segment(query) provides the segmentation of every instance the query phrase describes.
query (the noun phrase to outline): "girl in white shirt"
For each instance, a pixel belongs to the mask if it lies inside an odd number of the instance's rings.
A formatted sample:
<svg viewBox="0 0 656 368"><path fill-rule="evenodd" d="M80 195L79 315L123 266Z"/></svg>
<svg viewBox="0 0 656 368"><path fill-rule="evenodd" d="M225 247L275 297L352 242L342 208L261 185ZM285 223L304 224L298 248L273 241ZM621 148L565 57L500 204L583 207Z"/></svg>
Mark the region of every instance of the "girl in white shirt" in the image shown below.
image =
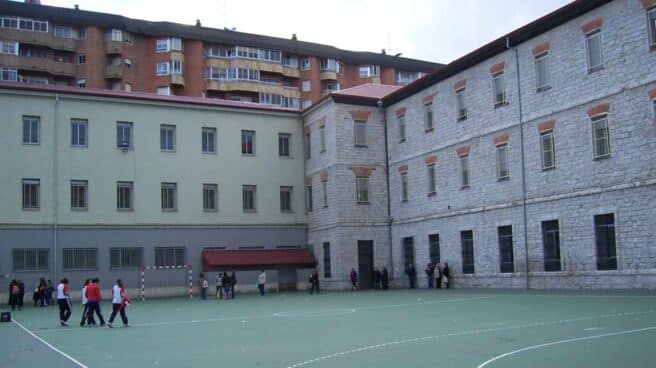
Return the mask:
<svg viewBox="0 0 656 368"><path fill-rule="evenodd" d="M120 312L121 319L124 327L128 327L128 319L125 312L125 308L121 308L121 304L126 296L124 287L121 279L117 279L116 283L112 289L112 312L108 321L107 325L109 328L113 327L112 323L118 312Z"/></svg>
<svg viewBox="0 0 656 368"><path fill-rule="evenodd" d="M82 318L80 324L81 327L85 326L85 324L91 326L96 324L95 320L94 319L92 314L91 317L87 322L88 307L87 304L86 288L88 284L89 286L90 280L91 279L86 279L81 292L81 299L83 307L83 311Z"/></svg>

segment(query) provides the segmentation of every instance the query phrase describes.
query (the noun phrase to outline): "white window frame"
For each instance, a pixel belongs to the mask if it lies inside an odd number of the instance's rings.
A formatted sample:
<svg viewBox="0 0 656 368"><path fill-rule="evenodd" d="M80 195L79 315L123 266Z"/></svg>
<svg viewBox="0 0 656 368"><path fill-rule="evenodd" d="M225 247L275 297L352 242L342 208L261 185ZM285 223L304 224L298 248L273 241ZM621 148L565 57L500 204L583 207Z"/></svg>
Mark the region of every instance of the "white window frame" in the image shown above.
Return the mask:
<svg viewBox="0 0 656 368"><path fill-rule="evenodd" d="M71 210L88 210L88 180L71 180L70 185L70 189Z"/></svg>
<svg viewBox="0 0 656 368"><path fill-rule="evenodd" d="M170 86L164 86L162 87L157 87L156 94L159 95L163 96L167 96L171 95L171 90Z"/></svg>
<svg viewBox="0 0 656 368"><path fill-rule="evenodd" d="M133 211L134 195L134 185L132 181L117 181L117 211Z"/></svg>
<svg viewBox="0 0 656 368"><path fill-rule="evenodd" d="M594 159L609 157L611 154L611 150L610 133L609 128L608 119L607 115L603 115L592 118L592 122L593 150L594 154ZM606 146L607 152L603 153L598 152L597 143L600 139L604 141ZM605 133L605 137L600 138L597 134L597 126L600 122L604 124L603 130Z"/></svg>
<svg viewBox="0 0 656 368"><path fill-rule="evenodd" d="M177 211L177 183L163 182L161 184L161 212L172 212ZM171 202L173 203L169 203L169 199Z"/></svg>
<svg viewBox="0 0 656 368"><path fill-rule="evenodd" d="M257 212L257 185L242 185L242 198L243 212L248 213L252 213ZM246 197L247 192L252 192L252 203L248 203L247 204ZM247 207L249 204L252 206L248 209Z"/></svg>
<svg viewBox="0 0 656 368"><path fill-rule="evenodd" d="M602 31L603 30L599 29L586 34L585 39L586 51L587 69L589 73L591 73L604 68L603 48L602 37ZM590 43L597 38L599 45L599 64L595 65L591 65L591 54Z"/></svg>
<svg viewBox="0 0 656 368"><path fill-rule="evenodd" d="M171 70L169 62L161 62L156 64L156 75L159 76L165 76L171 74L170 70Z"/></svg>
<svg viewBox="0 0 656 368"><path fill-rule="evenodd" d="M354 120L354 145L357 147L367 147L367 122L364 120Z"/></svg>
<svg viewBox="0 0 656 368"><path fill-rule="evenodd" d="M84 79L80 79L76 81L76 84L78 88L86 88L86 80Z"/></svg>
<svg viewBox="0 0 656 368"><path fill-rule="evenodd" d="M303 80L305 81L302 81L302 89L301 87L302 92L309 92L311 89L311 81L307 80Z"/></svg>
<svg viewBox="0 0 656 368"><path fill-rule="evenodd" d="M202 190L203 200L203 204L202 202L204 212L218 212L218 184L203 184Z"/></svg>
<svg viewBox="0 0 656 368"><path fill-rule="evenodd" d="M241 140L242 144L241 151L242 155L250 156L254 156L256 153L256 131L252 130L241 130ZM248 140L248 137L250 137L251 143L251 149L249 153L248 150L244 151L248 144L248 142L246 142L246 146L244 146L244 139Z"/></svg>
<svg viewBox="0 0 656 368"><path fill-rule="evenodd" d="M183 50L183 42L181 38L180 38L172 37L174 38L170 38L169 44L170 46L169 47L171 51L175 51L182 52Z"/></svg>
<svg viewBox="0 0 656 368"><path fill-rule="evenodd" d="M549 54L550 53L546 52L539 55L535 56L535 65L536 91L539 92L547 90L550 88ZM540 75L540 64L544 65L545 71L544 80L541 80Z"/></svg>
<svg viewBox="0 0 656 368"><path fill-rule="evenodd" d="M160 124L160 150L166 152L176 152L176 126L169 124Z"/></svg>
<svg viewBox="0 0 656 368"><path fill-rule="evenodd" d="M205 154L217 154L217 148L216 144L217 140L217 129L213 127L201 127L201 152Z"/></svg>
<svg viewBox="0 0 656 368"><path fill-rule="evenodd" d="M18 55L19 53L19 43L14 41L12 41L0 40L0 53L4 54L13 55Z"/></svg>
<svg viewBox="0 0 656 368"><path fill-rule="evenodd" d="M40 145L41 118L38 116L29 116L26 115L22 116L23 136L23 145ZM28 132L27 141L25 136L26 130L26 124L28 124L27 128Z"/></svg>
<svg viewBox="0 0 656 368"><path fill-rule="evenodd" d="M170 52L171 48L171 40L169 39L157 39L156 42L156 51L157 53Z"/></svg>
<svg viewBox="0 0 656 368"><path fill-rule="evenodd" d="M492 75L492 86L493 100L493 104L495 108L503 106L507 104L506 97L506 93L505 74L503 70ZM500 86L496 82L500 80ZM497 88L501 88L501 91L498 91Z"/></svg>
<svg viewBox="0 0 656 368"><path fill-rule="evenodd" d="M540 137L541 155L542 163L542 170L547 170L555 168L555 148L554 133L551 129L550 131L541 132ZM549 142L551 150L548 150L545 144L545 140ZM551 165L547 165L547 158L551 159Z"/></svg>
<svg viewBox="0 0 656 368"><path fill-rule="evenodd" d="M117 129L117 140L116 144L119 149L133 149L133 123L124 121L117 121L116 125ZM123 145L127 142L127 146ZM120 135L120 141L119 138L119 133Z"/></svg>
<svg viewBox="0 0 656 368"><path fill-rule="evenodd" d="M88 119L71 118L71 146L79 148L88 147ZM76 137L75 133L77 133L77 140L74 138Z"/></svg>
<svg viewBox="0 0 656 368"><path fill-rule="evenodd" d="M509 172L508 149L508 143L498 144L495 148L496 154L496 168L497 180L503 180L509 178Z"/></svg>
<svg viewBox="0 0 656 368"><path fill-rule="evenodd" d="M302 59L302 70L307 71L307 70L311 70L311 62L309 58L306 58Z"/></svg>
<svg viewBox="0 0 656 368"><path fill-rule="evenodd" d="M173 75L179 75L183 74L184 68L184 64L182 61L178 60L171 60L170 65L170 74Z"/></svg>
<svg viewBox="0 0 656 368"><path fill-rule="evenodd" d="M3 81L10 81L14 82L18 81L18 76L17 69L15 68L4 67L0 67L0 80Z"/></svg>
<svg viewBox="0 0 656 368"><path fill-rule="evenodd" d="M370 203L371 199L369 195L369 185L370 177L356 177L356 203L361 204L366 204Z"/></svg>
<svg viewBox="0 0 656 368"><path fill-rule="evenodd" d="M291 134L287 133L279 133L278 137L279 137L278 143L279 143L278 151L279 157L291 157ZM286 141L285 145L282 141Z"/></svg>

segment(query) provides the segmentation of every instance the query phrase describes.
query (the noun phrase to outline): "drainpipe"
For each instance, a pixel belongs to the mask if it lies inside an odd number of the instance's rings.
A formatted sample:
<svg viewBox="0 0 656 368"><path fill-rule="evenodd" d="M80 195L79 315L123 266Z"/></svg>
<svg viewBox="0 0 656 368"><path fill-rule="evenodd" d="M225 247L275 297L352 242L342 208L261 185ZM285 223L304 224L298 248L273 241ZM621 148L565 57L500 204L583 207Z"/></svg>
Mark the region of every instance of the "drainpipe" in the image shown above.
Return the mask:
<svg viewBox="0 0 656 368"><path fill-rule="evenodd" d="M379 111L382 115L382 119L384 130L384 139L385 167L385 172L387 191L387 214L388 224L387 224L389 248L389 279L393 279L394 272L392 232L391 227L392 223L391 212L391 198L390 191L389 168L388 143L388 134L386 114L385 110L383 107L383 100L378 100L377 104Z"/></svg>
<svg viewBox="0 0 656 368"><path fill-rule="evenodd" d="M523 217L523 227L524 241L525 261L526 283L526 289L530 289L529 263L528 250L528 241L527 218L526 198L525 161L524 135L523 130L523 120L522 99L520 79L519 58L517 48L511 48L509 37L506 37L506 48L514 50L515 60L518 101L518 113L520 133L520 146L521 168L522 207Z"/></svg>
<svg viewBox="0 0 656 368"><path fill-rule="evenodd" d="M57 219L58 205L58 142L59 104L59 94L56 92L55 97L53 127L53 201L53 277L53 282L57 283L58 269L58 223Z"/></svg>

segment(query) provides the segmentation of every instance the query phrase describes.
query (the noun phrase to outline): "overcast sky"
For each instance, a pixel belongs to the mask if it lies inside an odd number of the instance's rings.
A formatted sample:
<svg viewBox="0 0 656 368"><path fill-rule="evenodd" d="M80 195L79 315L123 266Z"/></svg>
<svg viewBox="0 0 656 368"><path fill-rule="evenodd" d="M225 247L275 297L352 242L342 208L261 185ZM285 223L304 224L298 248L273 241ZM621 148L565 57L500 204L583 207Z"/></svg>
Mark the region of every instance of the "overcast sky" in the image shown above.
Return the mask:
<svg viewBox="0 0 656 368"><path fill-rule="evenodd" d="M239 31L288 38L295 32L299 40L328 44L344 49L380 52L384 48L390 53L401 53L407 57L447 63L485 44L570 2L570 0L386 0L331 0L327 1L291 0L183 0L174 1L152 0L42 0L42 4L70 7L78 3L81 9L123 15L132 18L188 24L195 24L196 19L200 19L203 26L217 28L234 27Z"/></svg>

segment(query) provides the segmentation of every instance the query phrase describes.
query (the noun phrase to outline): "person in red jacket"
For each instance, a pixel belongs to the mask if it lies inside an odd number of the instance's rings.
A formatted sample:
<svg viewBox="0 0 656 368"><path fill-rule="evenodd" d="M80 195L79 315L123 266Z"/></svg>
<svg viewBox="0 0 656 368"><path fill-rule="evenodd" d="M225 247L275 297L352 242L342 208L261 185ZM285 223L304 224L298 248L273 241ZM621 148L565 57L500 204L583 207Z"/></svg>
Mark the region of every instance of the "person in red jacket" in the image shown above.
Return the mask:
<svg viewBox="0 0 656 368"><path fill-rule="evenodd" d="M100 303L102 300L100 287L98 278L94 278L91 282L86 288L87 302L88 308L87 315L87 319L88 325L96 325L90 321L93 321L93 317L94 311L97 315L101 326L105 326L105 321L101 313L100 307Z"/></svg>

